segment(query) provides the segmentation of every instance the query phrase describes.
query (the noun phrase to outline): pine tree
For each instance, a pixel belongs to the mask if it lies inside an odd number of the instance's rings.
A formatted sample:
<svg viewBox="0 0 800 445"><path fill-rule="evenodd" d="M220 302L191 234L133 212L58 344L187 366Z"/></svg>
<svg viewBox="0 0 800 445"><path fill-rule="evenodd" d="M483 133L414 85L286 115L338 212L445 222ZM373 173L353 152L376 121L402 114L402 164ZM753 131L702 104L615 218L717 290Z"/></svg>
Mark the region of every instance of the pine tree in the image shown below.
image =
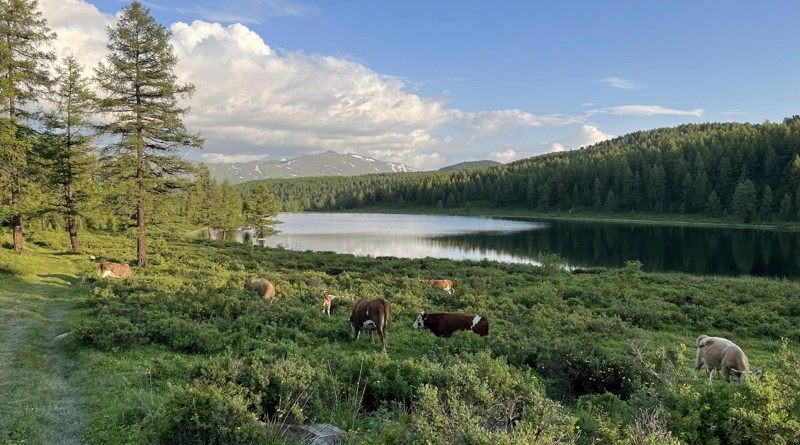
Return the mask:
<svg viewBox="0 0 800 445"><path fill-rule="evenodd" d="M203 141L198 135L190 134L185 127L182 118L189 110L178 105L178 97L189 98L195 90L192 84L179 85L173 71L178 61L169 42L170 31L155 21L148 10L137 1L122 9L118 23L108 30L108 55L105 63L100 63L96 70L98 83L105 95L100 102L100 110L113 116L112 121L103 127L105 132L115 137L116 141L104 147L103 159L107 172L119 181L119 189L133 203L138 231L137 250L137 262L140 267L147 266L146 214L160 195L188 185L187 176L193 169L191 164L178 156L178 150L183 147L201 148Z"/></svg>
<svg viewBox="0 0 800 445"><path fill-rule="evenodd" d="M38 8L38 0L0 0L0 190L3 194L3 201L0 205L0 219L10 220L13 228L13 251L18 252L23 251L23 221L28 209L23 199L25 183L24 178L32 143L26 135L31 133L21 126L21 121L33 116L24 106L40 97L50 83L47 66L56 56L45 49L55 38Z"/></svg>
<svg viewBox="0 0 800 445"><path fill-rule="evenodd" d="M82 67L73 56L68 56L56 70L55 89L53 93L53 110L45 114L44 122L45 128L38 151L40 163L48 173L46 176L48 185L56 190L57 201L53 206L55 213L64 216L73 252L80 252L81 248L77 232L76 218L89 206L97 192L93 175L96 165L96 158L92 155L94 136L90 117L95 99L90 87L89 81L81 76Z"/></svg>
<svg viewBox="0 0 800 445"><path fill-rule="evenodd" d="M246 193L243 202L243 211L246 224L253 226L256 230L257 237L261 238L275 231L270 228L278 222L270 219L276 217L280 209L280 205L269 188L266 182L260 181Z"/></svg>
<svg viewBox="0 0 800 445"><path fill-rule="evenodd" d="M734 216L746 223L751 222L754 218L756 211L757 199L755 186L751 180L745 179L737 185L732 198L732 208Z"/></svg>

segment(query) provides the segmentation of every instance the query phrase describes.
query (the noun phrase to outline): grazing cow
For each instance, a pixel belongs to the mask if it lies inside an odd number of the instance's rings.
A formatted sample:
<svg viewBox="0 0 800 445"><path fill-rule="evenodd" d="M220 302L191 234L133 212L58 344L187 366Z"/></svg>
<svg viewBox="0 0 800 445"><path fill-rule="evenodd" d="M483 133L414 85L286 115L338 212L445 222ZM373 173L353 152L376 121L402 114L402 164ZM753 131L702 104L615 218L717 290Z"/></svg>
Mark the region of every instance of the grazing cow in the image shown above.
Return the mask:
<svg viewBox="0 0 800 445"><path fill-rule="evenodd" d="M741 348L731 341L720 337L711 337L704 335L700 335L697 339L697 350L695 368L695 379L697 379L701 367L705 364L707 368L707 382L711 385L713 378L713 372L715 369L722 372L726 382L730 382L732 377L734 381L744 381L747 374L760 375L761 371L749 371L749 361Z"/></svg>
<svg viewBox="0 0 800 445"><path fill-rule="evenodd" d="M444 337L450 337L455 331L460 330L471 331L481 336L489 336L489 324L487 319L478 315L465 313L433 313L427 314L423 310L411 327L415 329L427 328L437 336Z"/></svg>
<svg viewBox="0 0 800 445"><path fill-rule="evenodd" d="M123 278L132 276L132 271L131 267L127 264L111 262L102 262L99 267L100 273L101 278L109 277L118 278Z"/></svg>
<svg viewBox="0 0 800 445"><path fill-rule="evenodd" d="M452 295L454 291L453 282L450 280L443 279L445 280L426 280L425 282L431 287L436 288L440 288Z"/></svg>
<svg viewBox="0 0 800 445"><path fill-rule="evenodd" d="M357 301L353 309L350 319L353 340L358 340L361 330L370 330L370 338L374 344L374 331L377 330L381 340L381 351L386 353L387 332L390 319L391 306L389 302L382 298L368 300L364 299Z"/></svg>
<svg viewBox="0 0 800 445"><path fill-rule="evenodd" d="M327 313L328 316L330 316L330 311L333 299L335 298L335 296L328 293L330 292L327 291L323 291L322 290L321 295L323 306L323 313Z"/></svg>
<svg viewBox="0 0 800 445"><path fill-rule="evenodd" d="M271 304L275 298L275 289L272 283L267 280L263 278L247 278L244 283L244 287L246 290L257 291L260 297L264 299L269 299Z"/></svg>

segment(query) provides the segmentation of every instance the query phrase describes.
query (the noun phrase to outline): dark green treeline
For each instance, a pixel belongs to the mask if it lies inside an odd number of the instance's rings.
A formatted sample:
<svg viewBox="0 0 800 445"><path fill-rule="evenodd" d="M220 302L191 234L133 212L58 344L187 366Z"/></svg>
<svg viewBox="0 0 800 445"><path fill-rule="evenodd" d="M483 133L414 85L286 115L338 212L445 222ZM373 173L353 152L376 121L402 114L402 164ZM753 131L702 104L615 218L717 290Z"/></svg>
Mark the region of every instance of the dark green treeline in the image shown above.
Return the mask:
<svg viewBox="0 0 800 445"><path fill-rule="evenodd" d="M452 171L399 174L381 174L352 177L301 178L289 180L268 180L269 187L283 204L283 211L354 209L378 204L448 208L468 206L478 202L504 208L521 208L539 211L597 210L617 212L641 211L646 212L731 216L745 222L766 221L800 221L800 116L794 116L779 123L752 124L732 123L693 124L633 133L578 150L543 155L496 167Z"/></svg>

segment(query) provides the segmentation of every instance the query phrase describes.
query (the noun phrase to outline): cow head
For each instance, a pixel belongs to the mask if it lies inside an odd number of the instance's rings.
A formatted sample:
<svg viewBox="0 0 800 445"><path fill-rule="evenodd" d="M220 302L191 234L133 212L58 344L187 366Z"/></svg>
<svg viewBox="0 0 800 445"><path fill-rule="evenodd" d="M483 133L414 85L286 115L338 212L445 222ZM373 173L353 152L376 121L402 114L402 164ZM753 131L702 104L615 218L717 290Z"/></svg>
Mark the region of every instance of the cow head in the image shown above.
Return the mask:
<svg viewBox="0 0 800 445"><path fill-rule="evenodd" d="M423 310L418 317L416 319L412 326L415 329L425 328L425 321L427 317L427 316Z"/></svg>
<svg viewBox="0 0 800 445"><path fill-rule="evenodd" d="M732 368L731 371L731 379L735 381L744 382L747 378L748 375L755 377L759 377L763 374L761 370L752 371L748 370L740 371L736 369Z"/></svg>

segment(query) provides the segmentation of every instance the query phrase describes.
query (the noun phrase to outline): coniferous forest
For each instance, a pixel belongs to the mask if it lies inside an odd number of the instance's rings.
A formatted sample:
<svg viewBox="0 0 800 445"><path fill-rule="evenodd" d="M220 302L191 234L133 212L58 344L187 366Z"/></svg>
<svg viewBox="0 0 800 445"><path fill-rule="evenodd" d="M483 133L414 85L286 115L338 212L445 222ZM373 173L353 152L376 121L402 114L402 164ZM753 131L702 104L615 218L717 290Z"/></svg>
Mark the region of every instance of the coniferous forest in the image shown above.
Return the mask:
<svg viewBox="0 0 800 445"><path fill-rule="evenodd" d="M742 222L771 221L797 221L800 216L800 117L794 116L781 123L750 124L716 123L689 125L633 133L578 150L543 155L496 167L445 172L371 175L358 177L306 178L268 182L286 211L352 209L378 204L449 208L466 206L470 203L487 202L498 208L516 208L540 211L601 210L611 212L645 212L671 214L695 214L716 217L728 216Z"/></svg>

